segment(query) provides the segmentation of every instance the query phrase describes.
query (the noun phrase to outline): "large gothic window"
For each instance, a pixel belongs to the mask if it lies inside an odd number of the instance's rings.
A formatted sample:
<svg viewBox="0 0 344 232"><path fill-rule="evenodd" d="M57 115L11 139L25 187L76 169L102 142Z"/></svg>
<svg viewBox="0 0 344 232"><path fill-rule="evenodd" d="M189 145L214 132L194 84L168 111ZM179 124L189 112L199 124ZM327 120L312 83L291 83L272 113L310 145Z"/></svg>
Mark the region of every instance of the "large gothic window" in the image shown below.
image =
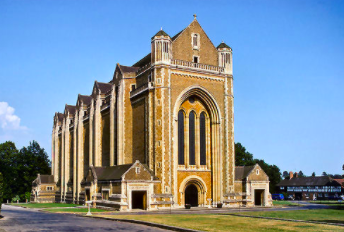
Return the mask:
<svg viewBox="0 0 344 232"><path fill-rule="evenodd" d="M178 164L183 165L184 163L184 114L182 110L180 110L178 114Z"/></svg>
<svg viewBox="0 0 344 232"><path fill-rule="evenodd" d="M195 113L192 111L189 116L189 163L190 165L194 165L196 164L195 161Z"/></svg>
<svg viewBox="0 0 344 232"><path fill-rule="evenodd" d="M177 159L179 165L185 165L185 167L177 167L183 169L202 169L202 170L211 168L211 152L210 148L211 138L211 132L210 123L209 112L204 102L199 98L195 96L190 96L189 98L185 99L179 109L177 117L177 135L178 137L176 141L178 146L177 151L178 155Z"/></svg>
<svg viewBox="0 0 344 232"><path fill-rule="evenodd" d="M206 165L206 117L204 112L202 112L200 116L200 165Z"/></svg>

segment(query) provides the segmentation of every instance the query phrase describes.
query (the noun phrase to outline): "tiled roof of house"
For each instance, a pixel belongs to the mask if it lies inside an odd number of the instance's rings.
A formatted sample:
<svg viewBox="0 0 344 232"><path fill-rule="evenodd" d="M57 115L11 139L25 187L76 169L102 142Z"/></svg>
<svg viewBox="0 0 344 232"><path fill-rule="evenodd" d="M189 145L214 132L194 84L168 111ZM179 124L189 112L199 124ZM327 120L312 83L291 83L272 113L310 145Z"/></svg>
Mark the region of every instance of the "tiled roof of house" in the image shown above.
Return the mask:
<svg viewBox="0 0 344 232"><path fill-rule="evenodd" d="M279 186L319 186L332 185L336 186L340 185L338 182L334 181L331 177L327 176L318 176L312 177L295 177L291 179L285 179L276 185Z"/></svg>
<svg viewBox="0 0 344 232"><path fill-rule="evenodd" d="M255 166L254 165L252 166L236 166L235 169L235 180L241 180L245 179Z"/></svg>
<svg viewBox="0 0 344 232"><path fill-rule="evenodd" d="M344 179L334 179L335 181L342 185L343 188L344 186Z"/></svg>

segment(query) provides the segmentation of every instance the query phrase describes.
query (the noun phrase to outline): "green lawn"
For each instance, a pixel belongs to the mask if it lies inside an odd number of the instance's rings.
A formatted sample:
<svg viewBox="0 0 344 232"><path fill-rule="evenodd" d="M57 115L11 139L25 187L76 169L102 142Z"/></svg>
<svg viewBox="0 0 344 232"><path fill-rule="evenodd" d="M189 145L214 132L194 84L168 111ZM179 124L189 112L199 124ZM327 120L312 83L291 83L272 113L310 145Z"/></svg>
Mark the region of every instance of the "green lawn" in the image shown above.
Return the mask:
<svg viewBox="0 0 344 232"><path fill-rule="evenodd" d="M308 210L286 211L277 211L255 212L247 212L241 213L239 214L246 215L258 216L269 217L277 218L292 219L302 220L315 221L327 222L336 223L340 223L344 224L344 210L330 209L322 209L320 210Z"/></svg>
<svg viewBox="0 0 344 232"><path fill-rule="evenodd" d="M19 206L30 208L48 208L65 207L73 207L78 206L80 205L72 204L56 203L27 203L22 203L16 204L18 203L13 203L10 205Z"/></svg>
<svg viewBox="0 0 344 232"><path fill-rule="evenodd" d="M145 221L193 229L205 231L231 231L235 232L244 231L259 231L257 232L266 231L344 231L343 227L297 222L289 222L273 220L260 219L239 217L228 215L179 215L171 214L173 215L96 215L102 217L125 219L129 219Z"/></svg>
<svg viewBox="0 0 344 232"><path fill-rule="evenodd" d="M44 211L50 212L67 213L87 213L88 211L88 209L86 208L62 208L56 209L56 208L54 209L44 209ZM98 209L91 208L91 213L98 212L106 212L106 210Z"/></svg>
<svg viewBox="0 0 344 232"><path fill-rule="evenodd" d="M288 201L283 201L285 200L279 201L275 201L277 200L273 201L273 205L276 206L297 206L298 204L294 202Z"/></svg>

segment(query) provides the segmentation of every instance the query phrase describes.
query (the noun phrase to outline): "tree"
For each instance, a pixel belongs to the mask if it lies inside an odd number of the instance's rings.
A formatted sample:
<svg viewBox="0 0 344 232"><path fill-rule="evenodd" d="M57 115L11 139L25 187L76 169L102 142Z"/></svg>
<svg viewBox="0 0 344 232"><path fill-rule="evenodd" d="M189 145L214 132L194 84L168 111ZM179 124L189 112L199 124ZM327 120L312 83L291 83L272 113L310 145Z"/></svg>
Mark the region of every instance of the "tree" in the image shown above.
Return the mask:
<svg viewBox="0 0 344 232"><path fill-rule="evenodd" d="M286 171L284 171L282 175L283 178L286 179L290 179L290 176L288 172Z"/></svg>
<svg viewBox="0 0 344 232"><path fill-rule="evenodd" d="M298 173L298 177L306 177L302 171L300 170Z"/></svg>
<svg viewBox="0 0 344 232"><path fill-rule="evenodd" d="M327 176L328 175L325 171L324 173L323 171L322 176Z"/></svg>
<svg viewBox="0 0 344 232"><path fill-rule="evenodd" d="M3 200L10 199L14 198L14 192L16 191L15 187L16 185L17 169L18 151L14 143L10 141L7 141L7 142L0 144L0 169L3 175Z"/></svg>
<svg viewBox="0 0 344 232"><path fill-rule="evenodd" d="M32 182L36 178L38 173L43 174L50 174L50 161L47 154L44 149L40 147L36 141L32 141L28 147L23 147L19 152L13 142L7 141L7 142L0 144L0 169L3 173L4 184L3 186L4 192L3 199L11 199L16 198L17 194L20 199L25 199L25 192L31 192Z"/></svg>
<svg viewBox="0 0 344 232"><path fill-rule="evenodd" d="M1 207L3 200L3 177L1 171L0 174L0 215L1 213Z"/></svg>
<svg viewBox="0 0 344 232"><path fill-rule="evenodd" d="M21 199L25 199L25 192L31 192L32 182L37 178L37 174L51 174L50 165L50 161L47 154L44 149L40 147L40 146L36 141L32 141L28 147L24 147L19 151L20 156L20 160L18 163L18 170L24 175L18 175L18 181L22 184L18 188L18 192Z"/></svg>
<svg viewBox="0 0 344 232"><path fill-rule="evenodd" d="M236 166L244 166L253 165L254 163L253 156L251 153L247 152L245 147L240 143L235 143L235 162Z"/></svg>
<svg viewBox="0 0 344 232"><path fill-rule="evenodd" d="M312 174L312 177L315 177L316 175L314 171Z"/></svg>

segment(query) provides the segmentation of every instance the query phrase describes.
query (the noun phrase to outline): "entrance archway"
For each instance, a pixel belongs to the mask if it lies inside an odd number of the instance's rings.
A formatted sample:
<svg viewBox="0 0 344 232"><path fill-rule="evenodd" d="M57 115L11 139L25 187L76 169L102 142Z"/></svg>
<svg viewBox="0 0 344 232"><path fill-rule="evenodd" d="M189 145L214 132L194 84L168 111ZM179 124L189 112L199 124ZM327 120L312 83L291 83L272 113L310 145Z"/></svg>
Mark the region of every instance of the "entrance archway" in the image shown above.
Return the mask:
<svg viewBox="0 0 344 232"><path fill-rule="evenodd" d="M197 207L198 205L198 188L193 184L191 184L187 186L185 190L185 204L189 204L194 207Z"/></svg>

